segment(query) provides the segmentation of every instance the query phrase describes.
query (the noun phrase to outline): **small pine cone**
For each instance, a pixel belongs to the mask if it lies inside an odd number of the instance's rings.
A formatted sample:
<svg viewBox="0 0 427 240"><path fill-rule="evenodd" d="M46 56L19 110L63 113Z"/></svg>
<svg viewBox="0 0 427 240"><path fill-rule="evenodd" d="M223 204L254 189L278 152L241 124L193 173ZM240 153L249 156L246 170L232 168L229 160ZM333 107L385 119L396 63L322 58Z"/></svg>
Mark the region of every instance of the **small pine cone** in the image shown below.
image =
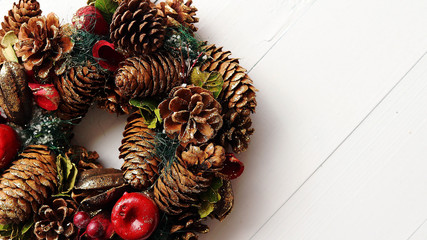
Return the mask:
<svg viewBox="0 0 427 240"><path fill-rule="evenodd" d="M211 143L207 145L197 146L189 145L185 150L183 146L179 146L177 149L178 160L180 164L189 169L193 172L207 172L212 173L220 171L224 167L225 155L225 150L222 146Z"/></svg>
<svg viewBox="0 0 427 240"><path fill-rule="evenodd" d="M165 18L158 14L158 10L150 0L123 0L114 13L110 27L110 39L114 42L115 46L129 53L138 54L147 54L156 51L163 43L165 35Z"/></svg>
<svg viewBox="0 0 427 240"><path fill-rule="evenodd" d="M159 104L160 114L164 122L164 129L170 138L174 138L177 136L183 146L190 143L199 144L205 143L214 137L219 129L222 127L223 121L221 114L221 105L213 96L211 92L200 87L190 86L185 87L176 87L170 92L169 97Z"/></svg>
<svg viewBox="0 0 427 240"><path fill-rule="evenodd" d="M200 20L195 16L198 9L191 5L193 0L189 0L184 3L184 0L166 0L166 2L157 3L157 7L166 18L168 27L179 26L181 25L189 29L194 32L197 31L197 26L196 28L194 24Z"/></svg>
<svg viewBox="0 0 427 240"><path fill-rule="evenodd" d="M96 100L99 108L104 109L109 112L111 113L115 113L118 115L125 114L129 114L135 111L135 108L129 104L129 99L124 99L126 98L121 97L120 93L117 88L116 90L115 87L114 82L112 83L107 83L103 90L100 93L97 99Z"/></svg>
<svg viewBox="0 0 427 240"><path fill-rule="evenodd" d="M51 13L44 17L33 17L26 23L21 26L18 37L19 41L15 44L15 48L17 56L22 58L24 66L27 70L34 70L38 77L43 80L47 79L51 73L58 76L65 72L66 66L64 55L72 51L74 44L70 37L64 34L58 18L55 14Z"/></svg>
<svg viewBox="0 0 427 240"><path fill-rule="evenodd" d="M83 172L82 171L91 169L102 168L102 165L97 161L99 157L98 153L95 151L87 151L84 147L78 146L71 146L65 154L71 161L75 163L77 167L79 172Z"/></svg>
<svg viewBox="0 0 427 240"><path fill-rule="evenodd" d="M38 240L44 239L48 240L55 239L64 239L62 240L74 239L77 237L78 229L73 223L73 217L78 208L77 204L73 201L68 199L60 198L56 198L49 204L44 205L40 207L36 220L34 227L34 233Z"/></svg>
<svg viewBox="0 0 427 240"><path fill-rule="evenodd" d="M89 64L90 65L71 68L69 72L65 73L54 81L55 85L59 92L61 97L61 101L57 113L58 117L64 120L73 120L74 123L78 123L80 120L87 112L94 99L94 97L104 84L105 80L104 76L101 75L93 65Z"/></svg>
<svg viewBox="0 0 427 240"><path fill-rule="evenodd" d="M120 154L119 158L125 159L121 169L124 171L124 180L138 190L144 190L151 186L158 177L158 165L160 161L155 151L155 131L147 127L144 120L139 112L134 112L129 118L123 134L124 138L123 138L121 147L119 148Z"/></svg>
<svg viewBox="0 0 427 240"><path fill-rule="evenodd" d="M181 64L169 54L163 54L160 53L156 54L129 58L120 64L120 67L116 75L115 82L119 95L124 99L129 99L137 97L145 97L154 96L167 93L174 87L182 84L184 80L181 73L182 73L183 68Z"/></svg>
<svg viewBox="0 0 427 240"><path fill-rule="evenodd" d="M20 27L23 23L27 23L30 18L40 16L41 14L40 4L35 0L19 0L19 2L13 4L13 9L9 10L8 15L4 17L4 22L1 23L0 36L0 41L7 32L12 31L17 35L19 34Z"/></svg>
<svg viewBox="0 0 427 240"><path fill-rule="evenodd" d="M211 58L201 66L201 70L211 72L216 71L222 74L224 79L224 83L221 94L218 98L224 108L224 123L225 121L224 131L228 133L228 137L222 137L224 144L231 145L236 154L246 150L250 140L250 136L253 132L253 129L248 130L251 124L250 115L255 112L255 108L257 104L256 99L256 93L257 89L252 85L253 83L247 74L245 69L239 65L238 59L230 58L231 52L222 50L222 48L218 48L214 45L208 45L203 47L205 54Z"/></svg>
<svg viewBox="0 0 427 240"><path fill-rule="evenodd" d="M173 240L198 240L198 233L209 233L209 227L202 223L202 220L197 212L193 211L188 211L178 216L178 218L174 221L170 231Z"/></svg>
<svg viewBox="0 0 427 240"><path fill-rule="evenodd" d="M252 128L252 121L250 116L240 116L239 114L238 119L232 122L228 120L225 125L218 134L219 141L223 146L230 145L235 153L240 153L247 150L250 141L250 137L254 132L254 128ZM223 119L228 119L225 115Z"/></svg>
<svg viewBox="0 0 427 240"><path fill-rule="evenodd" d="M186 209L188 209L192 206L199 204L198 194L206 191L210 185L214 172L222 168L225 158L225 150L220 146L214 146L212 143L201 147L191 146L185 149L181 146L177 148L176 156L177 160L170 165L166 166L155 185L154 190L154 199L161 210L171 215L176 215L180 214Z"/></svg>
<svg viewBox="0 0 427 240"><path fill-rule="evenodd" d="M30 145L19 155L18 159L13 162L11 167L4 172L0 179L0 224L6 224L19 223L25 221L30 218L32 214L37 212L39 208L56 188L57 182L56 157L54 153L47 148L49 147L42 145Z"/></svg>

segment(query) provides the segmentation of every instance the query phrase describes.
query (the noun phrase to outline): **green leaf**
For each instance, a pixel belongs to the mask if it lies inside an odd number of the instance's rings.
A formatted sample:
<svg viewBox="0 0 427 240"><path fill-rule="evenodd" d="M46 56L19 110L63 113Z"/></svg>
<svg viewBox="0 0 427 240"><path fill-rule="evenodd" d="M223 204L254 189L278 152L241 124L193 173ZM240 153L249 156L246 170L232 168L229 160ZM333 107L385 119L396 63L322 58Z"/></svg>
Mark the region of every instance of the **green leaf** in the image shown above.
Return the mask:
<svg viewBox="0 0 427 240"><path fill-rule="evenodd" d="M221 198L220 194L216 191L212 189L209 189L209 190L201 194L201 196L200 196L202 200L211 203L217 203Z"/></svg>
<svg viewBox="0 0 427 240"><path fill-rule="evenodd" d="M203 88L212 92L215 98L217 98L222 90L223 85L224 83L223 76L218 72L202 72L199 67L195 67L192 71L190 77L190 79L191 83L195 85Z"/></svg>
<svg viewBox="0 0 427 240"><path fill-rule="evenodd" d="M0 223L0 232L3 231L10 231L12 229L12 225L8 224L2 225Z"/></svg>
<svg viewBox="0 0 427 240"><path fill-rule="evenodd" d="M141 114L144 119L146 124L147 124L148 128L152 129L156 128L157 124L157 123L161 123L162 121L158 107L158 102L155 101L151 99L147 99L135 98L129 101L130 105L139 108Z"/></svg>
<svg viewBox="0 0 427 240"><path fill-rule="evenodd" d="M13 45L18 42L18 39L14 31L8 31L4 36L1 42L2 48L2 52L7 61L11 61L18 62L18 59L14 50Z"/></svg>
<svg viewBox="0 0 427 240"><path fill-rule="evenodd" d="M214 178L212 181L211 188L217 191L217 190L223 186L223 179L221 178Z"/></svg>
<svg viewBox="0 0 427 240"><path fill-rule="evenodd" d="M199 209L198 212L201 218L205 218L206 217L212 212L213 212L214 208L214 204L204 201Z"/></svg>
<svg viewBox="0 0 427 240"><path fill-rule="evenodd" d="M58 192L57 196L68 196L68 194L73 188L75 184L78 172L76 165L72 163L70 159L61 155L58 155L56 163L57 163L58 179L59 186L58 187Z"/></svg>
<svg viewBox="0 0 427 240"><path fill-rule="evenodd" d="M30 221L26 223L22 226L21 233L21 235L23 235L33 226L34 222L35 221Z"/></svg>
<svg viewBox="0 0 427 240"><path fill-rule="evenodd" d="M104 18L108 23L111 23L113 15L118 6L118 3L117 3L112 0L96 0L95 3L95 8L96 8L100 11Z"/></svg>

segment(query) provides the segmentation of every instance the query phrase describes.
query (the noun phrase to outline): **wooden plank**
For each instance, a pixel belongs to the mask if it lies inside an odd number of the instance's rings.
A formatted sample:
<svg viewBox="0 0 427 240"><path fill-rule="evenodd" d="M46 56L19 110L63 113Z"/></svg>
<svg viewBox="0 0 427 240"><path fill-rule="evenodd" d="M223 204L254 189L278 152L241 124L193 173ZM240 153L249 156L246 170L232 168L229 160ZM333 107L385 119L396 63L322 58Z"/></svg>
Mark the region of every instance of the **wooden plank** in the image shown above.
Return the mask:
<svg viewBox="0 0 427 240"><path fill-rule="evenodd" d="M198 0L194 0L192 4L198 8L197 16L200 18L198 35L205 41L216 44L218 46L224 46L224 49L232 51L234 57L241 58L241 65L250 70L280 38L310 7L317 0L270 0L266 1L250 0L216 1Z"/></svg>
<svg viewBox="0 0 427 240"><path fill-rule="evenodd" d="M352 132L388 92L395 86L426 50L427 42L427 24L425 12L427 8L427 1L415 1L410 4L400 1L381 0L377 1L360 0L356 1L325 0L316 2L304 16L287 33L254 69L251 75L260 91L258 95L259 105L254 119L256 132L249 151L240 157L246 162L246 173L233 183L236 190L236 200L234 212L222 223L212 222L212 234L203 239L213 237L217 239L249 239L298 189L323 163ZM276 232L269 228L257 235L257 239L288 237L280 234L284 226L276 223L285 215L281 215L273 221ZM301 210L295 213L305 215Z"/></svg>
<svg viewBox="0 0 427 240"><path fill-rule="evenodd" d="M427 52L416 66L395 88L347 140L306 183L268 222L252 239L263 239L267 236L274 236L274 239L358 239L381 239L396 240L407 239L425 221L427 214L426 168L427 140L427 111L425 107L427 100Z"/></svg>

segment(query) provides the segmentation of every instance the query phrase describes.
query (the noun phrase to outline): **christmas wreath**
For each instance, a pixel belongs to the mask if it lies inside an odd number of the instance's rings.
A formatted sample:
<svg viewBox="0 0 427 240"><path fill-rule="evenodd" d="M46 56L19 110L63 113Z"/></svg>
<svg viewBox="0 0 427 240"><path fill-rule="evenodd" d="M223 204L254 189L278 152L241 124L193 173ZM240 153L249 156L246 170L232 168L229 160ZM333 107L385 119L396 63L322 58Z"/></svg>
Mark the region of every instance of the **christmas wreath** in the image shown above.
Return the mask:
<svg viewBox="0 0 427 240"><path fill-rule="evenodd" d="M5 238L20 239L197 239L199 233L205 233L209 230L203 221L208 217L222 220L231 212L234 198L230 180L239 176L243 170L243 165L232 152L239 153L246 150L253 132L251 117L256 108L255 89L246 71L228 51L199 40L196 36L196 9L190 0L168 0L156 4L147 0L91 0L76 12L71 24L62 24L54 13L43 15L37 0L19 0L5 17L0 29L0 111L0 235ZM124 160L121 169L103 168L96 152L87 151L84 147L70 145L73 127L78 124L93 104L111 113L129 115L123 135L119 158Z"/></svg>

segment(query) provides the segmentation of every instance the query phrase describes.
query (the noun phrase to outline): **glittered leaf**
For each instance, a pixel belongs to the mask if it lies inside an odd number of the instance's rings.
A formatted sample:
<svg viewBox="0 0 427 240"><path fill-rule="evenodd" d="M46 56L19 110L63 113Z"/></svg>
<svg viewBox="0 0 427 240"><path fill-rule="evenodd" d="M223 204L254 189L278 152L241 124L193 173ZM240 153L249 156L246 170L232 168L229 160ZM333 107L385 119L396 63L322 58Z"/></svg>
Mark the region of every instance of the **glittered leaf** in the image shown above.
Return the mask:
<svg viewBox="0 0 427 240"><path fill-rule="evenodd" d="M190 77L191 83L195 85L203 88L208 90L212 92L216 99L219 95L222 89L224 82L222 75L218 72L202 72L199 67L195 67L192 71Z"/></svg>
<svg viewBox="0 0 427 240"><path fill-rule="evenodd" d="M130 105L139 108L141 114L144 119L146 124L147 124L148 128L152 129L156 128L157 123L160 123L162 120L160 116L159 110L157 106L158 106L158 102L154 101L150 99L146 99L134 98L129 101Z"/></svg>
<svg viewBox="0 0 427 240"><path fill-rule="evenodd" d="M214 204L212 203L206 202L208 201L203 201L201 206L198 211L199 214L201 218L205 218L206 217L211 213L213 212L214 208Z"/></svg>
<svg viewBox="0 0 427 240"><path fill-rule="evenodd" d="M109 23L111 23L112 17L114 13L118 6L118 3L117 3L112 0L96 0L95 3L95 7L101 12L104 17L105 20Z"/></svg>
<svg viewBox="0 0 427 240"><path fill-rule="evenodd" d="M4 36L1 42L2 48L2 52L7 61L19 62L17 57L14 48L13 50L13 45L18 42L18 39L14 31L8 31Z"/></svg>

